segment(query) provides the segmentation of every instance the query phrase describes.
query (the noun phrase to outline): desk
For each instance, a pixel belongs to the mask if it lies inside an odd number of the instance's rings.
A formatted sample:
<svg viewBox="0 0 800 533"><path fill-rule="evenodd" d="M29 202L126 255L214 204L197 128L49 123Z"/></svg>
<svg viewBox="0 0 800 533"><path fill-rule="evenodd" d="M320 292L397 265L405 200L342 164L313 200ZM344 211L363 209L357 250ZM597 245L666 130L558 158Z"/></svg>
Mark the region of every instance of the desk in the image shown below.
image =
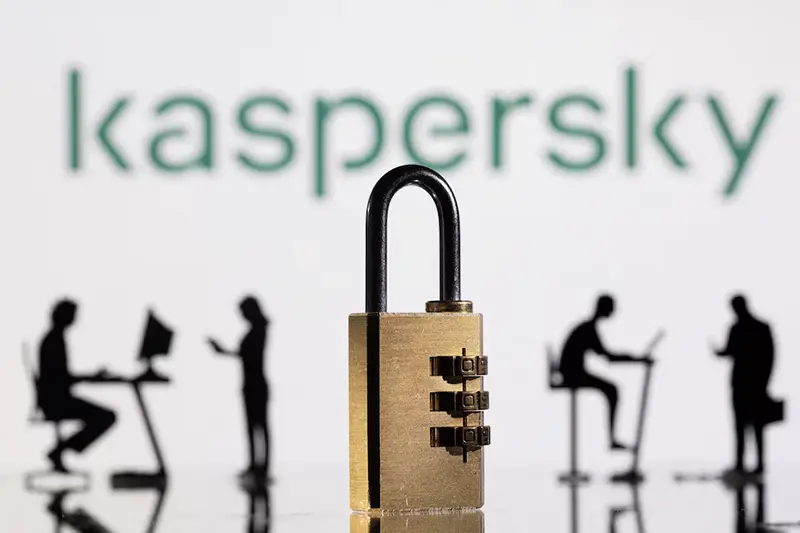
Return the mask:
<svg viewBox="0 0 800 533"><path fill-rule="evenodd" d="M146 372L133 378L126 378L118 376L99 376L81 380L86 383L107 384L129 384L133 389L136 400L147 430L149 440L157 462L158 469L154 472L140 472L124 471L112 473L111 482L113 488L143 488L166 487L167 473L161 449L150 418L149 412L142 393L142 386L148 384L170 384L170 379L152 372Z"/></svg>

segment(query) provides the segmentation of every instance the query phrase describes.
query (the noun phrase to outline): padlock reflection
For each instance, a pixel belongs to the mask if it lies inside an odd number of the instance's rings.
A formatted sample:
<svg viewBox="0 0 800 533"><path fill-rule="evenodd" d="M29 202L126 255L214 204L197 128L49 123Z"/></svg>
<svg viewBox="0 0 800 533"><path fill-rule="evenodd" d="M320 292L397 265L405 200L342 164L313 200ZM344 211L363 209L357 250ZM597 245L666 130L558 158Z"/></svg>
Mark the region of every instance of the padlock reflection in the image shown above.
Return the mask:
<svg viewBox="0 0 800 533"><path fill-rule="evenodd" d="M460 511L433 513L408 513L386 514L379 516L373 516L363 513L351 513L351 522L350 533L484 533L484 514L478 510L469 511Z"/></svg>

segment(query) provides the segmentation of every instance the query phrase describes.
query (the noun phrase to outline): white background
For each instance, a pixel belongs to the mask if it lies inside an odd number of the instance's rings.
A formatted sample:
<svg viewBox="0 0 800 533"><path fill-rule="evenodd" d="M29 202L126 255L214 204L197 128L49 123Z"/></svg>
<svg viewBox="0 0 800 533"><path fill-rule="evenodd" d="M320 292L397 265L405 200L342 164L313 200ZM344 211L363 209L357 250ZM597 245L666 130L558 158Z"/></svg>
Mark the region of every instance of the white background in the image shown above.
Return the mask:
<svg viewBox="0 0 800 533"><path fill-rule="evenodd" d="M789 399L789 417L795 412L791 385L800 373L800 292L795 283L800 264L794 241L800 183L796 180L798 131L797 8L793 2L533 2L357 2L234 2L211 4L145 1L129 4L88 1L66 3L6 0L0 8L0 246L3 252L0 305L0 469L19 470L38 465L52 438L48 428L26 424L32 394L21 363L20 342L39 340L56 297L72 296L81 302L79 320L69 337L72 369L91 372L101 365L132 374L147 305L177 330L173 357L161 365L175 380L173 388L147 392L171 467L234 470L244 463L238 365L212 355L203 340L212 333L234 346L245 326L236 313L239 297L255 291L272 319L268 350L276 470L313 463L343 466L347 461L347 314L363 310L364 207L374 181L389 168L409 161L401 149L402 111L419 96L442 88L465 104L474 123L467 144L470 160L447 176L454 189L462 212L463 293L485 317L485 351L492 358L489 469L540 462L556 469L567 462L567 398L546 389L544 344L561 343L571 324L590 313L598 290L615 293L619 312L601 331L608 346L639 351L660 326L669 333L659 349L644 459L646 464L725 466L733 449L726 363L713 359L707 341L721 342L732 317L727 302L734 290L746 291L756 314L773 323L778 350L772 391ZM134 107L115 136L136 161L142 161L151 132L178 122L152 118L152 107L166 95L185 89L204 95L217 113L217 167L212 175L165 176L141 164L128 178L118 174L94 145L86 149L87 170L78 176L68 173L65 72L72 66L83 67L86 115L95 119L116 96L133 95ZM437 296L435 209L422 192L403 190L391 206L389 308L416 311ZM294 164L278 175L258 176L240 171L231 155L243 144L232 128L236 101L256 90L285 95L295 112L283 123L298 143ZM362 171L345 174L340 161L369 143L368 126L345 113L331 123L328 198L311 197L313 98L362 92L381 105L387 125L387 144L377 163ZM576 152L586 147L547 131L545 102L570 90L588 90L607 103L604 117L584 119L608 132L609 154L601 167L582 176L557 172L545 159L549 146ZM691 160L688 172L676 172L645 136L639 170L625 170L622 147L622 70L631 63L639 66L643 136L667 99L685 91L689 103L670 131ZM98 469L150 464L150 455L130 390L84 385L79 393L118 410L120 421L108 438L70 464ZM767 92L781 96L736 196L727 202L719 195L731 163L702 99L711 92L722 98L739 134L748 130ZM593 393L581 394L583 461L592 469L621 465L607 450L604 406ZM509 120L504 170L490 169L490 97L524 92L534 95L534 106ZM641 368L611 368L599 362L592 366L621 385L622 432L630 441L642 375ZM796 464L800 425L791 421L768 434L771 463Z"/></svg>

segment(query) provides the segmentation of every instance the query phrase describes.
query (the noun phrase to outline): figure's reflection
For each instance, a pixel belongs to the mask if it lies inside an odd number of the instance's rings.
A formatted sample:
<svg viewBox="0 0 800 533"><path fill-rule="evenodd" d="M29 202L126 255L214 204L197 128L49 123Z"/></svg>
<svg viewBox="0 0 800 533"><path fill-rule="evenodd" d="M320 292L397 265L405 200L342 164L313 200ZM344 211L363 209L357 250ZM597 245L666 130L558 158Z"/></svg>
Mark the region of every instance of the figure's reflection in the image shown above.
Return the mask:
<svg viewBox="0 0 800 533"><path fill-rule="evenodd" d="M578 533L579 529L579 498L578 498L581 485L577 484L570 484L570 533Z"/></svg>
<svg viewBox="0 0 800 533"><path fill-rule="evenodd" d="M268 533L270 529L270 496L269 489L265 483L251 482L242 482L239 486L248 494L249 500L249 506L248 519L246 533Z"/></svg>
<svg viewBox="0 0 800 533"><path fill-rule="evenodd" d="M627 514L633 513L637 533L645 533L645 528L639 493L639 485L636 483L627 484L632 494L629 505L620 506L616 505L609 507L608 529L609 533L617 533L620 519ZM570 486L570 533L579 533L580 510L579 512L579 495L580 485L574 484Z"/></svg>
<svg viewBox="0 0 800 533"><path fill-rule="evenodd" d="M732 484L725 485L730 489L735 490L735 533L750 533L771 531L762 525L766 523L765 512L765 505L764 482L751 485L755 489L756 497L755 517L747 505L746 497L748 484L744 483Z"/></svg>
<svg viewBox="0 0 800 533"><path fill-rule="evenodd" d="M734 503L735 533L751 533L755 532L764 533L778 530L774 528L777 524L768 524L765 511L765 484L759 477L734 475L728 472L721 475L703 474L695 475L679 474L674 477L678 483L689 482L699 482L720 481L725 488L735 493ZM754 489L756 497L756 506L755 513L748 512L749 508L747 504L748 487Z"/></svg>
<svg viewBox="0 0 800 533"><path fill-rule="evenodd" d="M623 515L633 512L637 533L645 533L645 529L639 494L639 489L637 484L629 484L631 492L631 501L630 505L624 506L613 506L609 508L609 525L608 529L609 533L616 533L618 521Z"/></svg>
<svg viewBox="0 0 800 533"><path fill-rule="evenodd" d="M49 489L40 489L33 487L29 487L30 493L45 494L50 497L45 510L53 517L55 533L65 533L75 531L79 533L112 533L111 529L103 524L99 520L83 507L72 508L67 505L66 501L70 495L87 492L88 487ZM165 490L157 488L155 503L146 526L143 531L147 533L156 533L164 504L165 496Z"/></svg>
<svg viewBox="0 0 800 533"><path fill-rule="evenodd" d="M55 490L51 491L46 491L51 497L46 509L49 514L54 518L54 533L60 533L71 530L81 533L111 533L111 530L106 527L87 511L81 507L71 510L65 506L65 500L72 493L82 491L68 490ZM63 526L69 526L70 529L65 530Z"/></svg>
<svg viewBox="0 0 800 533"><path fill-rule="evenodd" d="M156 533L158 525L164 505L164 502L166 494L166 490L163 488L155 488L156 496L156 501L152 510L148 524L145 530L146 533Z"/></svg>
<svg viewBox="0 0 800 533"><path fill-rule="evenodd" d="M392 515L372 516L365 513L351 513L350 533L394 533L398 532L409 533L484 533L484 514L478 510L473 511L447 512L435 514L412 514L400 513Z"/></svg>

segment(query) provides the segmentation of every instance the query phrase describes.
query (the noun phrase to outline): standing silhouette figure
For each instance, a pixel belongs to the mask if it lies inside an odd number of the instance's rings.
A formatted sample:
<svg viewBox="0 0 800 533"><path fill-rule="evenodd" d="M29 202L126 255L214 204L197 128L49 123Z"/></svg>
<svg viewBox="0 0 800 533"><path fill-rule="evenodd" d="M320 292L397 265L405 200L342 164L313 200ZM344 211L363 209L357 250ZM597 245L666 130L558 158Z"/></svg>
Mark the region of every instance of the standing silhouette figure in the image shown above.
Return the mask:
<svg viewBox="0 0 800 533"><path fill-rule="evenodd" d="M611 450L626 450L630 448L622 444L616 439L616 421L619 396L617 387L613 384L588 372L585 365L586 353L591 352L606 357L611 363L622 362L637 362L652 363L652 359L648 357L638 357L626 354L616 354L608 350L601 341L597 329L598 322L609 317L614 313L614 301L612 297L604 294L597 299L595 310L590 318L578 324L569 335L563 347L560 360L559 371L562 377L564 386L575 389L586 388L599 390L606 397L608 404L608 436Z"/></svg>
<svg viewBox="0 0 800 533"><path fill-rule="evenodd" d="M74 396L71 389L73 385L82 381L91 381L100 380L109 375L104 369L93 375L80 376L74 375L69 371L67 346L65 337L67 330L75 323L77 312L77 304L71 300L63 300L56 303L53 309L51 326L41 341L39 352L39 372L37 380L37 398L38 404L46 420L58 421L67 420L78 420L83 422L83 427L70 437L59 443L48 453L47 457L56 471L67 473L68 471L63 462L63 452L69 449L81 454L94 443L114 425L116 417L112 411Z"/></svg>
<svg viewBox="0 0 800 533"><path fill-rule="evenodd" d="M746 475L744 460L746 441L746 429L750 428L755 438L757 450L757 467L751 474L760 475L764 470L764 428L766 424L777 421L782 418L782 413L775 416L775 409L780 410L782 404L771 399L768 394L768 387L774 363L775 351L772 333L769 325L755 317L749 309L745 297L736 294L731 301L731 306L736 316L736 320L730 329L726 346L720 350L713 349L717 356L733 358L733 367L731 377L732 400L735 422L736 452L736 464L727 473L733 475Z"/></svg>
<svg viewBox="0 0 800 533"><path fill-rule="evenodd" d="M240 310L243 317L249 324L249 328L241 340L238 352L226 350L215 340L209 338L209 343L216 353L235 356L241 359L243 375L243 396L246 417L250 464L240 475L247 476L267 477L269 468L269 444L268 411L268 386L264 368L266 343L269 320L263 312L255 297L247 296L240 303ZM257 446L260 442L262 453L258 453Z"/></svg>

